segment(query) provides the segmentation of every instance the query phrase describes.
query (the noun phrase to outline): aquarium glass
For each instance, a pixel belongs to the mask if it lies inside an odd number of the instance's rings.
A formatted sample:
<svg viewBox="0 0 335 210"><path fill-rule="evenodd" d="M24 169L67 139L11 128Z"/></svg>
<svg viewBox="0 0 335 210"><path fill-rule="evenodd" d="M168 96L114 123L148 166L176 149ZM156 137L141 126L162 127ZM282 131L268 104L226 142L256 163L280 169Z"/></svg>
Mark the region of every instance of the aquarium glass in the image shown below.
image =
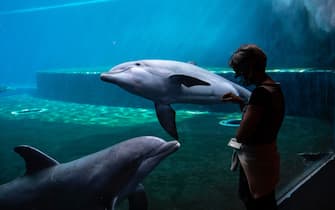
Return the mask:
<svg viewBox="0 0 335 210"><path fill-rule="evenodd" d="M101 81L100 74L121 63L146 59L173 60L192 64L237 83L232 70L228 65L229 58L240 45L248 43L258 44L268 56L267 71L272 78L280 83L284 93L286 109L284 121L277 140L281 159L280 181L277 190L278 200L332 155L335 141L335 23L335 3L330 0L319 1L297 0L261 0L257 1L239 0L196 0L144 1L120 0L2 0L0 7L0 186L25 174L24 160L12 150L16 145L32 145L63 164L98 151L136 136L156 136L168 141L175 140L162 127L156 116L154 101L133 94L117 85ZM243 205L238 197L238 172L230 172L232 149L226 145L236 134L242 114L238 105L222 103L213 104L185 103L170 104L176 113L176 125L181 146L178 151L165 159L143 180L150 210L218 210L224 209L235 210L242 209ZM121 202L118 209L127 209L127 202ZM157 74L159 78L165 75Z"/></svg>

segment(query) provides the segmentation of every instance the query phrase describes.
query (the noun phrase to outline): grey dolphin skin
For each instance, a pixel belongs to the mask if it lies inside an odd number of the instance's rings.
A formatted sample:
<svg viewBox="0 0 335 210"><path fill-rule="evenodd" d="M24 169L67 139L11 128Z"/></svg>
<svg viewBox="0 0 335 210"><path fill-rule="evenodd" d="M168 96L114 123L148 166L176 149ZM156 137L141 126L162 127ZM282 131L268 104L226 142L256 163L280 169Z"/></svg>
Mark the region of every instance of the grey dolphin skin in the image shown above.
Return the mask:
<svg viewBox="0 0 335 210"><path fill-rule="evenodd" d="M122 63L114 67L109 71L100 75L101 80L117 85L131 93L148 99L154 102L157 116L161 125L173 138L178 139L178 135L175 120L175 112L170 105L176 103L205 104L215 104L222 103L221 97L227 93L233 93L241 97L247 101L250 96L250 91L228 80L223 77L193 64L169 60L140 60Z"/></svg>
<svg viewBox="0 0 335 210"><path fill-rule="evenodd" d="M163 159L179 149L180 145L177 141L171 141L167 142L157 137L148 136L144 136L127 140L98 152L83 157L73 161L61 164L52 158L40 151L30 146L18 146L14 150L24 158L26 165L26 174L0 186L0 210L106 210L114 210L119 199L128 198L130 210L147 210L147 201L143 187L140 183Z"/></svg>

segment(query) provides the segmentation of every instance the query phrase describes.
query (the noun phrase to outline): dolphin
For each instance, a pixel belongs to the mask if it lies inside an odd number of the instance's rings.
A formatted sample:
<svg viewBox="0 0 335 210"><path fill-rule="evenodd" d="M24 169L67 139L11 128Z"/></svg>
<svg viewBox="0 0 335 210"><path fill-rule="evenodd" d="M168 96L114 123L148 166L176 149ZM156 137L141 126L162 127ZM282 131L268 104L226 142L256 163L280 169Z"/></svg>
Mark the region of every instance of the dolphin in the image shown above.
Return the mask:
<svg viewBox="0 0 335 210"><path fill-rule="evenodd" d="M143 136L127 140L105 149L73 161L61 164L54 159L33 147L25 145L17 146L14 150L25 160L26 168L26 174L0 186L0 209L7 210L108 210L113 210L120 199L128 198L130 210L147 210L147 202L143 186L140 183L163 159L177 150L180 145L177 141L166 141L157 137L149 136Z"/></svg>
<svg viewBox="0 0 335 210"><path fill-rule="evenodd" d="M100 75L101 80L117 85L131 93L148 99L154 102L157 116L162 127L174 138L178 140L178 135L175 120L175 112L169 104L179 103L202 104L215 104L222 103L222 96L228 93L232 93L241 97L246 101L250 96L250 91L233 82L228 80L223 77L193 64L170 60L140 60L136 61L130 61L117 65L108 71Z"/></svg>

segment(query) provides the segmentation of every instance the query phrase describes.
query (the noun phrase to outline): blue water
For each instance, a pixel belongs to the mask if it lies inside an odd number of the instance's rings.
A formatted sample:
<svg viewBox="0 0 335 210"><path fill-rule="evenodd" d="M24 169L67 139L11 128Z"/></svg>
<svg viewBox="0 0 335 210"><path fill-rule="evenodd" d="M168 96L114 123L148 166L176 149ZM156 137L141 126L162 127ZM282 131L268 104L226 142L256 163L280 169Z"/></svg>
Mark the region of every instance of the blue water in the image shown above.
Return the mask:
<svg viewBox="0 0 335 210"><path fill-rule="evenodd" d="M305 3L309 1L260 0L256 3L245 0L215 0L207 1L197 0L165 1L159 2L151 0L138 1L122 0L99 1L99 0L76 1L54 0L43 1L39 0L25 1L21 0L1 1L0 8L0 62L1 72L0 83L13 84L20 86L35 86L35 71L43 69L65 67L79 67L113 65L128 60L148 58L173 59L183 61L195 61L199 64L209 66L226 66L228 58L237 47L244 43L255 43L262 47L268 55L270 67L303 67L320 66L325 67L334 66L334 31L331 24L331 11L323 12L317 20L314 13L323 8L321 3Z"/></svg>
<svg viewBox="0 0 335 210"><path fill-rule="evenodd" d="M106 117L106 113L101 114L101 109L107 110L96 103L88 104L78 104L52 98L44 98L36 95L36 73L47 69L103 67L107 69L114 65L128 60L153 58L195 62L201 66L213 66L226 67L229 58L236 48L245 43L256 43L268 54L268 67L273 68L305 68L330 69L331 77L316 71L304 77L309 72L303 72L292 75L278 75L288 96L286 102L296 114L287 114L278 140L282 159L281 183L278 190L284 189L310 166L296 155L300 152L329 152L334 144L334 110L330 110L334 102L332 92L334 88L335 48L334 1L261 0L257 1L241 0L185 0L165 1L145 0L141 1L125 0L29 0L3 0L0 4L0 91L0 110L0 185L24 173L24 163L11 149L18 144L29 144L37 147L61 162L66 162L97 151L120 141L140 135L155 135L169 140L170 138L161 127L153 114L154 110L148 108L149 118L142 122L129 112L125 118L124 113L108 112L111 116L117 115L129 120L120 126L114 127L89 119ZM144 181L147 190L151 210L165 210L241 209L241 204L237 197L237 175L229 171L229 159L232 152L225 146L228 139L236 133L236 127L224 127L218 123L230 113L210 110L207 114L196 116L178 121L179 133L183 140L181 149L175 154L167 159ZM11 112L33 107L49 108L45 112L33 115L15 116ZM58 88L42 89L44 96L59 95ZM85 95L68 91L67 99ZM120 104L128 108L128 103ZM62 83L62 90L67 86Z"/></svg>

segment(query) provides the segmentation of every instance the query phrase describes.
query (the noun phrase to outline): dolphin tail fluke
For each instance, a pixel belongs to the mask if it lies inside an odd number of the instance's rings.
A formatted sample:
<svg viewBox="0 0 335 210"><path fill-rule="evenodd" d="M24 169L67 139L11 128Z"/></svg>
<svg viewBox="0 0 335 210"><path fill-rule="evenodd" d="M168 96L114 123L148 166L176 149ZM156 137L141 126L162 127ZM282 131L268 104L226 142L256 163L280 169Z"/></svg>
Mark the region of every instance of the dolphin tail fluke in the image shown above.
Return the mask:
<svg viewBox="0 0 335 210"><path fill-rule="evenodd" d="M175 116L175 112L169 104L163 104L155 103L156 114L161 125L169 134L170 135L177 140L179 139L176 127Z"/></svg>

